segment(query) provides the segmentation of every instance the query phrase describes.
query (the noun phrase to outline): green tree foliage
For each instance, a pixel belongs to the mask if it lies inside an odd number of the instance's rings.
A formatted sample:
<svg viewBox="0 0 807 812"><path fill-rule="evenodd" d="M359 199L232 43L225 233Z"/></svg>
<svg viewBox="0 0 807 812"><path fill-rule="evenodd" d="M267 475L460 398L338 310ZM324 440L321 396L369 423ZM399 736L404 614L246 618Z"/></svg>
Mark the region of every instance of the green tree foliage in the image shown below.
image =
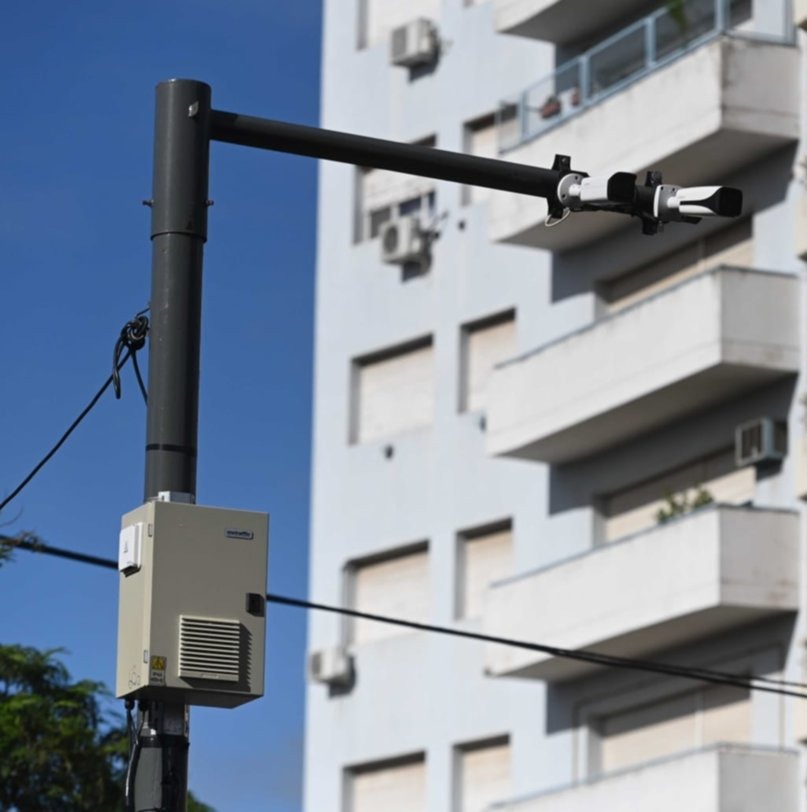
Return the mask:
<svg viewBox="0 0 807 812"><path fill-rule="evenodd" d="M72 682L66 668L55 656L55 651L41 652L28 646L0 646L0 809L24 812L66 812L120 810L127 748L125 731L104 718L99 700L106 691L100 683L87 680Z"/></svg>
<svg viewBox="0 0 807 812"><path fill-rule="evenodd" d="M688 21L686 15L685 0L668 0L666 7L669 14L677 24L682 32L688 28Z"/></svg>
<svg viewBox="0 0 807 812"><path fill-rule="evenodd" d="M216 810L212 807L199 801L189 791L187 802L187 812L216 812Z"/></svg>
<svg viewBox="0 0 807 812"><path fill-rule="evenodd" d="M72 682L67 668L56 657L58 650L41 652L36 649L19 645L0 645L0 812L118 812L122 809L128 745L127 731L117 718L110 718L102 712L101 699L109 693L102 683L87 680ZM216 812L213 808L199 801L189 791L186 812ZM0 541L0 567L10 559L12 546Z"/></svg>

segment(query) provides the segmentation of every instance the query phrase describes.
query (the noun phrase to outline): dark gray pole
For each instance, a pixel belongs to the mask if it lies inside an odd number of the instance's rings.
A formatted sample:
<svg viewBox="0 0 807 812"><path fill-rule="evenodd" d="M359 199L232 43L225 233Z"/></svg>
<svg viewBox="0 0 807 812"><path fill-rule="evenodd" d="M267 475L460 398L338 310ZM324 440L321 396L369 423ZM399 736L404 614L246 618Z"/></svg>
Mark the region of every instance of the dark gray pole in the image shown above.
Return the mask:
<svg viewBox="0 0 807 812"><path fill-rule="evenodd" d="M208 185L211 90L207 84L191 80L173 80L157 85L152 210L152 258L151 327L149 345L149 389L146 448L145 498L194 502L196 493L196 461L203 249L207 234ZM140 711L137 761L134 788L134 811L185 812L187 795L188 739L188 714L186 706L149 702Z"/></svg>
<svg viewBox="0 0 807 812"><path fill-rule="evenodd" d="M173 80L157 85L152 213L152 264L151 325L149 348L149 399L146 454L145 497L152 500L161 492L195 494L199 361L203 247L207 236L208 174L211 87L201 82L188 80Z"/></svg>

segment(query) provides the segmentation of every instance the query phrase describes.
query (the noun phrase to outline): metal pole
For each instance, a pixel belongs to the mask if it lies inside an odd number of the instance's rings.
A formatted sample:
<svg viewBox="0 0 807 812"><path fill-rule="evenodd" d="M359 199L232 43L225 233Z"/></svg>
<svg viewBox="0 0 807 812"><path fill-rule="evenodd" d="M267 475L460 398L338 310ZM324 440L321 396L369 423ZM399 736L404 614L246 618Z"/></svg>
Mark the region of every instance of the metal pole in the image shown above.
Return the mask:
<svg viewBox="0 0 807 812"><path fill-rule="evenodd" d="M149 346L149 387L144 498L195 502L203 247L207 233L210 108L211 88L195 80L173 80L157 85L151 237L152 255L151 328ZM187 795L188 739L188 709L184 705L150 702L141 707L139 718L138 755L134 789L134 811L185 812Z"/></svg>

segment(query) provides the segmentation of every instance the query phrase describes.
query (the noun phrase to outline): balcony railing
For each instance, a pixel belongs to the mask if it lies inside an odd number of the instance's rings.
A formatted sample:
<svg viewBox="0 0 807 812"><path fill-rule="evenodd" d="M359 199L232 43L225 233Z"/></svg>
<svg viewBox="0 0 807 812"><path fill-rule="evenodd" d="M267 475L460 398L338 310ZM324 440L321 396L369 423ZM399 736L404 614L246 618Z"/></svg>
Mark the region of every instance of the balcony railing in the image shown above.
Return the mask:
<svg viewBox="0 0 807 812"><path fill-rule="evenodd" d="M499 149L503 152L518 146L584 110L687 52L751 20L752 0L670 0L665 6L641 19L558 68L553 73L527 88L518 97L503 101L497 114ZM783 30L781 36L749 34L755 38L786 42L790 32Z"/></svg>

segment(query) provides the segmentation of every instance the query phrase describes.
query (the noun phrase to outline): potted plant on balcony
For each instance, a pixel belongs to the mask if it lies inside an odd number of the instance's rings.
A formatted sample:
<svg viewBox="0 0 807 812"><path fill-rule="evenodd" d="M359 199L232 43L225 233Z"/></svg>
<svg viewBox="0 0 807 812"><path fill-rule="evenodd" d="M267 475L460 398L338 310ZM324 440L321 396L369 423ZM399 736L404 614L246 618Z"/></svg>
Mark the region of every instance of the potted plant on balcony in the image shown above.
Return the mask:
<svg viewBox="0 0 807 812"><path fill-rule="evenodd" d="M670 493L665 497L666 504L656 512L656 519L658 524L665 524L673 519L695 511L714 502L712 494L703 486L697 485L694 496L690 498L687 490L677 495Z"/></svg>
<svg viewBox="0 0 807 812"><path fill-rule="evenodd" d="M554 94L550 94L546 99L540 109L540 114L543 119L547 119L558 115L561 111L561 102L559 97Z"/></svg>
<svg viewBox="0 0 807 812"><path fill-rule="evenodd" d="M688 22L686 14L686 0L668 0L666 7L668 13L678 26L681 32L685 32L688 27Z"/></svg>

